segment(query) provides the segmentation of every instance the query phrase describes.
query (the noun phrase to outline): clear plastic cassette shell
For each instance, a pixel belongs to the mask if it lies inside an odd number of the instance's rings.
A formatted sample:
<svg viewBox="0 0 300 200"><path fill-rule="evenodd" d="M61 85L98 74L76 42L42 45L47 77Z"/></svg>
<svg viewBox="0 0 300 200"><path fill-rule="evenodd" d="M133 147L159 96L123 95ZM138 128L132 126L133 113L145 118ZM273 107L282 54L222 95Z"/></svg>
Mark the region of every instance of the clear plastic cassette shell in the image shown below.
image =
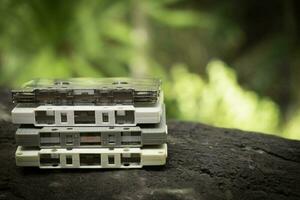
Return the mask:
<svg viewBox="0 0 300 200"><path fill-rule="evenodd" d="M50 126L135 126L139 124L155 124L160 123L164 104L163 103L163 93L160 99L154 106L137 106L129 105L107 106L84 105L80 106L60 106L48 105L18 104L12 111L12 122L16 124L32 124L37 127Z"/></svg>
<svg viewBox="0 0 300 200"><path fill-rule="evenodd" d="M167 144L163 144L163 145L146 147L142 148L116 148L112 149L108 148L92 148L82 149L76 148L69 150L64 148L54 149L49 149L27 148L19 146L15 154L16 160L16 165L24 167L37 167L49 169L66 168L140 168L144 166L150 166L165 165L167 156Z"/></svg>
<svg viewBox="0 0 300 200"><path fill-rule="evenodd" d="M133 104L131 105L140 104L155 104L158 100L160 93L161 81L158 79L144 79L122 78L74 78L63 80L55 79L37 79L30 81L24 85L22 89L12 90L13 103L30 103L41 104L64 105L91 104L98 105Z"/></svg>
<svg viewBox="0 0 300 200"><path fill-rule="evenodd" d="M92 148L115 147L141 147L145 145L159 145L167 142L167 127L165 119L165 112L163 112L162 120L159 124L130 127L46 127L38 128L34 127L22 126L16 131L16 141L17 145L25 147L34 147L34 146L42 148Z"/></svg>

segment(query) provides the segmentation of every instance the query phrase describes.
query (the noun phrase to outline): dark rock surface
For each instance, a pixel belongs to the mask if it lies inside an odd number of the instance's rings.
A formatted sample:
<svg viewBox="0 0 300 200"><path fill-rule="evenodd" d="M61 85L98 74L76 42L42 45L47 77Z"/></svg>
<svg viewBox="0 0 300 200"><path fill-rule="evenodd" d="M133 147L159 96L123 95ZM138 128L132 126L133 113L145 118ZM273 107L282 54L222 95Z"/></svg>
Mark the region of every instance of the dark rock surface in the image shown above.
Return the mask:
<svg viewBox="0 0 300 200"><path fill-rule="evenodd" d="M0 121L0 200L5 199L91 199L158 199L167 200L184 199L189 200L216 199L273 199L283 200L288 199L300 199L300 142L289 140L267 135L245 132L238 130L224 129L193 123L172 121L168 123L169 127L169 157L166 167L149 167L141 169L127 170L41 170L37 168L20 168L15 166L14 155L16 147L14 140L14 132L17 128L9 122ZM7 92L3 92L0 99L6 104L5 109L9 110L12 106L6 98Z"/></svg>

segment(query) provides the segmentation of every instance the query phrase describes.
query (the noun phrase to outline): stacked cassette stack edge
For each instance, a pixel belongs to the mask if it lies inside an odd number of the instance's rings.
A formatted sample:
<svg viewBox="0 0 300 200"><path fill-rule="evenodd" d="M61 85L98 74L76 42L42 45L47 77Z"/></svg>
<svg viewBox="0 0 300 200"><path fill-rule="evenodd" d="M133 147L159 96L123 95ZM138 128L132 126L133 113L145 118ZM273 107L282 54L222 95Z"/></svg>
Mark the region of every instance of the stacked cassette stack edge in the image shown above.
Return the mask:
<svg viewBox="0 0 300 200"><path fill-rule="evenodd" d="M17 166L25 166L45 168L140 168L144 166L165 165L167 156L167 131L165 107L160 80L150 79L111 78L95 79L78 79L58 80L38 79L26 83L22 89L12 91L13 100L16 106L12 111L12 122L21 125L16 132L16 142L18 146L15 156Z"/></svg>

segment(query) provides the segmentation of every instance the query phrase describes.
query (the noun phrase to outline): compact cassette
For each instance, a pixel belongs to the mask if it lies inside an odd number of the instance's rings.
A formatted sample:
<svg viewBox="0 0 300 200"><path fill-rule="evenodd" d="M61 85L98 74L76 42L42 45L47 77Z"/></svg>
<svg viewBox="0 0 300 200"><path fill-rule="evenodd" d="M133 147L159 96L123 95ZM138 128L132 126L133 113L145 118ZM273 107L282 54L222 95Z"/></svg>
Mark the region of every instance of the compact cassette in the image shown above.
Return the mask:
<svg viewBox="0 0 300 200"><path fill-rule="evenodd" d="M64 148L54 149L46 149L28 148L19 146L15 154L16 158L16 165L26 167L37 167L49 169L66 168L140 168L144 166L152 166L165 165L167 156L167 143L162 145L139 148L92 148L82 149L76 148L69 150Z"/></svg>
<svg viewBox="0 0 300 200"><path fill-rule="evenodd" d="M12 90L13 103L32 103L41 104L64 105L89 104L100 105L129 104L135 105L136 104L156 104L160 94L161 81L158 79L143 79L121 78L73 78L64 80L56 79L36 79L24 84L21 89Z"/></svg>
<svg viewBox="0 0 300 200"><path fill-rule="evenodd" d="M135 126L133 127L61 127L38 127L22 125L17 129L15 137L17 145L25 147L32 147L36 146L42 148L91 148L114 147L141 147L145 145L159 145L167 142L167 127L165 117L165 112L164 110L161 122L159 124Z"/></svg>

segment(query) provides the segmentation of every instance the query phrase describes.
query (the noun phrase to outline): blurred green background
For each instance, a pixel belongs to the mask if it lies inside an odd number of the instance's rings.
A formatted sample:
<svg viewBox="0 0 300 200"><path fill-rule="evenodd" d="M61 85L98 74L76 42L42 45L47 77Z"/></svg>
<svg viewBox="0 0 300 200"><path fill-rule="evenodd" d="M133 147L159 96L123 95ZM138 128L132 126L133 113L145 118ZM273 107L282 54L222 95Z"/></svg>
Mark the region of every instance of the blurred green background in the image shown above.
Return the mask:
<svg viewBox="0 0 300 200"><path fill-rule="evenodd" d="M168 114L168 118L200 122L218 126L265 132L288 138L300 139L300 56L299 35L300 17L299 10L300 2L289 0L268 0L262 1L252 0L133 0L24 0L0 0L0 84L2 88L19 86L24 82L37 77L61 78L70 77L102 77L121 76L144 77L160 77L163 81Z"/></svg>

